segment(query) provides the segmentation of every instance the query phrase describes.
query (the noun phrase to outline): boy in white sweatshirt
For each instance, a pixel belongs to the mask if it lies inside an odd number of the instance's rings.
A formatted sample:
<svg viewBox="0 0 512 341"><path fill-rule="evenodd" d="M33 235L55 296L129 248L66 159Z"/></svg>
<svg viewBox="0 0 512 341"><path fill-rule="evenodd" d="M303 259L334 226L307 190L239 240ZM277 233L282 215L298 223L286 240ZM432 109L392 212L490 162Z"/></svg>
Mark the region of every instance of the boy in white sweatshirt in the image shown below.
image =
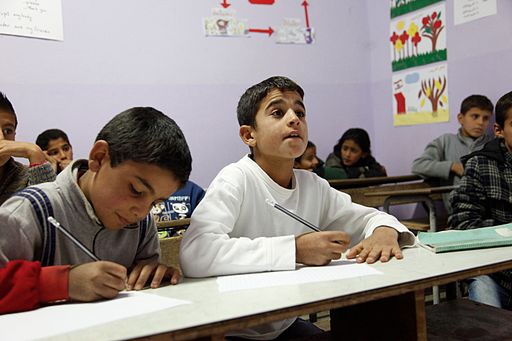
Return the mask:
<svg viewBox="0 0 512 341"><path fill-rule="evenodd" d="M272 77L251 87L242 95L237 108L241 140L250 147L251 153L239 161L224 168L211 183L205 196L192 215L191 224L181 244L180 259L184 274L191 277L201 277L267 271L294 270L297 262L308 265L324 265L339 257L350 247L347 258L356 258L358 262L388 261L391 257L402 258L399 242L405 244L414 245L414 236L393 217L377 210L352 203L349 196L330 187L327 181L310 172L293 168L295 158L302 155L307 145L308 135L305 106L303 102L304 91L295 83L286 77ZM300 329L301 336L312 335L321 331L315 326L302 320L293 318L236 332L234 336L252 339L272 339L289 335ZM305 226L267 204L267 199L275 202L294 212L324 230L313 233Z"/></svg>

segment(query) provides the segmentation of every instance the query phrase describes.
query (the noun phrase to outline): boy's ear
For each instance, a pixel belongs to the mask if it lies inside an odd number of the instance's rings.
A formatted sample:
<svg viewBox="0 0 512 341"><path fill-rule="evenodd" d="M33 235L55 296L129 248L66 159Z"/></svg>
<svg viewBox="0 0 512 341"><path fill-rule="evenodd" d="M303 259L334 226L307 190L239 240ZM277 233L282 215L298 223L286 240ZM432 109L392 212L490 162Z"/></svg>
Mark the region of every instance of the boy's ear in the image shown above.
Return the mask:
<svg viewBox="0 0 512 341"><path fill-rule="evenodd" d="M250 147L255 147L256 145L256 141L254 128L248 125L244 125L240 126L239 134L243 142Z"/></svg>
<svg viewBox="0 0 512 341"><path fill-rule="evenodd" d="M97 172L105 162L110 162L109 151L109 147L107 142L103 140L97 140L94 144L90 152L88 161L89 169L94 172Z"/></svg>
<svg viewBox="0 0 512 341"><path fill-rule="evenodd" d="M503 134L503 130L500 126L499 124L495 123L494 124L493 128L495 137L497 137L504 138Z"/></svg>
<svg viewBox="0 0 512 341"><path fill-rule="evenodd" d="M461 122L464 116L464 114L460 113L457 114L457 119L460 124L462 124L462 122Z"/></svg>

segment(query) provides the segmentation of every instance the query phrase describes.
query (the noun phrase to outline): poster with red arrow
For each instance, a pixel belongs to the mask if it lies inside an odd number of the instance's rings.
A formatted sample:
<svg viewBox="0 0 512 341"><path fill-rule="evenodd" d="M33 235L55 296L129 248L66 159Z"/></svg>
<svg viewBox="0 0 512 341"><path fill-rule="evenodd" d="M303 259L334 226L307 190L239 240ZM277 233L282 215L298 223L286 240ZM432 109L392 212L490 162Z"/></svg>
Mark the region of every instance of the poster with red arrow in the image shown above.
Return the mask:
<svg viewBox="0 0 512 341"><path fill-rule="evenodd" d="M241 20L236 17L236 11L227 8L229 5L224 8L212 8L211 16L203 19L203 27L205 36L230 37L247 37L248 33L247 28L247 20Z"/></svg>
<svg viewBox="0 0 512 341"><path fill-rule="evenodd" d="M269 24L249 25L248 20L237 18L236 12L233 8L233 4L229 3L228 0L224 0L219 3L220 7L212 8L211 12L211 16L203 19L203 27L205 36L210 37L250 37L254 35L266 36L275 38L275 42L279 44L312 44L315 39L315 33L314 28L310 26L310 21L308 9L310 5L306 0L297 3L297 9L302 8L302 12L304 16L304 24L301 19L296 17L284 18L280 27L274 28ZM276 0L249 0L250 5L265 5L270 9L274 8L274 4Z"/></svg>

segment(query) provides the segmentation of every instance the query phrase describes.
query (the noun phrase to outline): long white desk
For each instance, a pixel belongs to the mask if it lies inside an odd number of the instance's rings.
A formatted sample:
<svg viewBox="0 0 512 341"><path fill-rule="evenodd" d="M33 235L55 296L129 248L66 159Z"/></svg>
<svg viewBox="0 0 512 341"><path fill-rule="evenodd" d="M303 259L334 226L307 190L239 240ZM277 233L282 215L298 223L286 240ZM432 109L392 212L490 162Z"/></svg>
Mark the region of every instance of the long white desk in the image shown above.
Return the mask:
<svg viewBox="0 0 512 341"><path fill-rule="evenodd" d="M426 328L423 292L425 288L446 283L481 274L512 268L512 247L505 247L439 254L435 254L421 248L404 249L404 259L399 261L394 259L387 263L379 263L371 265L385 274L334 281L222 293L218 293L216 278L198 279L186 279L178 286L168 286L146 292L190 301L193 303L154 313L116 321L111 323L52 337L51 340L110 340L142 338L148 340L175 340L208 337L220 340L226 332L284 318L367 302L384 298L405 296L413 298L412 302L413 320L415 325L410 326L420 340L426 339ZM365 319L372 319L371 314L367 314Z"/></svg>

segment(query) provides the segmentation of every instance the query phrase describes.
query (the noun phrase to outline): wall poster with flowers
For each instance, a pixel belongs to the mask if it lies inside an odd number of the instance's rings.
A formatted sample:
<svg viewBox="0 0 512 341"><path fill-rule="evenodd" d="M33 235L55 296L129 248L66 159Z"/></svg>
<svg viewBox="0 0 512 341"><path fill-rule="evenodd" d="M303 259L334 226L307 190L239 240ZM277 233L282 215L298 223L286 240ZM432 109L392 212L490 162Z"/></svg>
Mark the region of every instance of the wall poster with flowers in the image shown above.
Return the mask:
<svg viewBox="0 0 512 341"><path fill-rule="evenodd" d="M447 59L446 36L446 18L445 3L417 11L409 15L405 15L391 21L389 40L391 49L392 71L396 71L446 60Z"/></svg>

